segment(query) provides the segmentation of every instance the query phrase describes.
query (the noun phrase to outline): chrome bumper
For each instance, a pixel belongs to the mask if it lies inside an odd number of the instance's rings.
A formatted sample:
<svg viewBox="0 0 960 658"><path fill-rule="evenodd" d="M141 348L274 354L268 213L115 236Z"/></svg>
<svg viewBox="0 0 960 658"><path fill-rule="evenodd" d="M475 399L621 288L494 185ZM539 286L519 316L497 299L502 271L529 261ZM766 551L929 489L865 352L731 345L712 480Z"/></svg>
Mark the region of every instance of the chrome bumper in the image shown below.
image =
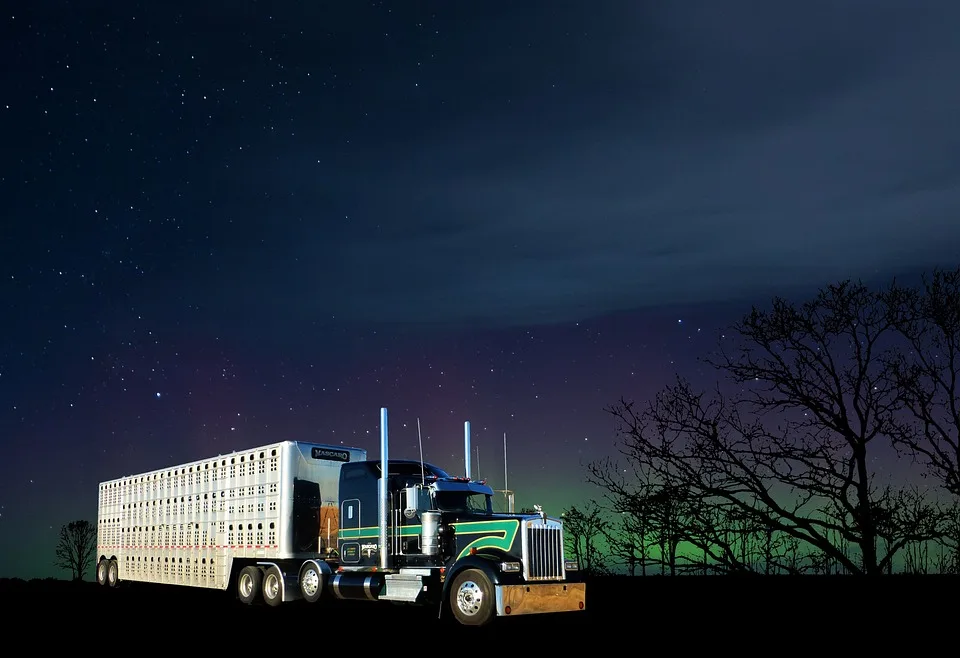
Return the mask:
<svg viewBox="0 0 960 658"><path fill-rule="evenodd" d="M520 585L496 585L497 616L580 611L585 609L585 583L533 583Z"/></svg>

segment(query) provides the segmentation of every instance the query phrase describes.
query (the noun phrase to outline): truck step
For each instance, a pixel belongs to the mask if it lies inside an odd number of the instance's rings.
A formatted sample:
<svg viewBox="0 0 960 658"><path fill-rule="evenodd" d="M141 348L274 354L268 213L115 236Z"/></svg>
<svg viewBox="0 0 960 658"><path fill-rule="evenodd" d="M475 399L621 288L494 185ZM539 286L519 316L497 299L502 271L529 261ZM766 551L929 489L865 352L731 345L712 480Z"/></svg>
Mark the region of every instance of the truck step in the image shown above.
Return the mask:
<svg viewBox="0 0 960 658"><path fill-rule="evenodd" d="M424 588L421 575L398 573L396 574L385 574L385 582L384 593L377 598L380 600L397 601L401 602L416 603L422 593Z"/></svg>

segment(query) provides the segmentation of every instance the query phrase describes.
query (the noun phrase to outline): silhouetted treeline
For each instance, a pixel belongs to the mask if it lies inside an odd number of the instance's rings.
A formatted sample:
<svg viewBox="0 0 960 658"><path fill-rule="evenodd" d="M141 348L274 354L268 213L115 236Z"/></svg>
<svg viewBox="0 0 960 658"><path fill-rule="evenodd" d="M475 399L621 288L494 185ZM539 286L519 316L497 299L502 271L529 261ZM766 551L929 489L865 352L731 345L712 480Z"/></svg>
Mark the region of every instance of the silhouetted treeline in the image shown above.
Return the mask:
<svg viewBox="0 0 960 658"><path fill-rule="evenodd" d="M912 287L895 282L880 290L850 280L826 287L807 302L795 303L777 297L767 308L754 308L719 338L717 349L702 359L717 372L716 386L701 391L680 375L644 405L623 399L607 409L617 426L619 457L595 461L587 465L587 481L600 487L601 498L564 511L569 550L591 573L668 574L693 573L829 574L960 573L960 444L960 271L937 270Z"/></svg>

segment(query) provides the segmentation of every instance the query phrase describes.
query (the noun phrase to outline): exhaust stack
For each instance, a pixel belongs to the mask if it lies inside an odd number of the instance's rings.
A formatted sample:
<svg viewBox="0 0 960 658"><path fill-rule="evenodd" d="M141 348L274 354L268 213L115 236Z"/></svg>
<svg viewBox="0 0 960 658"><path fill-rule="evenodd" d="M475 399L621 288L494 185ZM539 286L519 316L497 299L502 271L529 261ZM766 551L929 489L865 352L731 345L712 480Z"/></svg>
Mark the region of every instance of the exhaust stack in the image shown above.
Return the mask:
<svg viewBox="0 0 960 658"><path fill-rule="evenodd" d="M465 474L465 478L470 479L471 477L471 457L470 434L470 422L465 420L464 426Z"/></svg>
<svg viewBox="0 0 960 658"><path fill-rule="evenodd" d="M388 525L389 512L388 503L388 490L389 462L388 449L387 408L382 407L380 423L381 427L381 477L379 483L379 507L378 514L380 561L380 568L385 570L389 569Z"/></svg>

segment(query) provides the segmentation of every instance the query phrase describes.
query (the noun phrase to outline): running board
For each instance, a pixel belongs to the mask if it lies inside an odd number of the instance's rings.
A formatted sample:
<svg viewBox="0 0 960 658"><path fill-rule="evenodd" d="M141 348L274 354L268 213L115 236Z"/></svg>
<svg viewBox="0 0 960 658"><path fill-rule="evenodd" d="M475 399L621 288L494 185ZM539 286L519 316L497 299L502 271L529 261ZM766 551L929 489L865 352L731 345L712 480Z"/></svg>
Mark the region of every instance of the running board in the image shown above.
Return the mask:
<svg viewBox="0 0 960 658"><path fill-rule="evenodd" d="M378 600L383 600L413 603L417 603L424 589L423 580L422 576L418 574L400 573L385 574L384 592L378 598Z"/></svg>

